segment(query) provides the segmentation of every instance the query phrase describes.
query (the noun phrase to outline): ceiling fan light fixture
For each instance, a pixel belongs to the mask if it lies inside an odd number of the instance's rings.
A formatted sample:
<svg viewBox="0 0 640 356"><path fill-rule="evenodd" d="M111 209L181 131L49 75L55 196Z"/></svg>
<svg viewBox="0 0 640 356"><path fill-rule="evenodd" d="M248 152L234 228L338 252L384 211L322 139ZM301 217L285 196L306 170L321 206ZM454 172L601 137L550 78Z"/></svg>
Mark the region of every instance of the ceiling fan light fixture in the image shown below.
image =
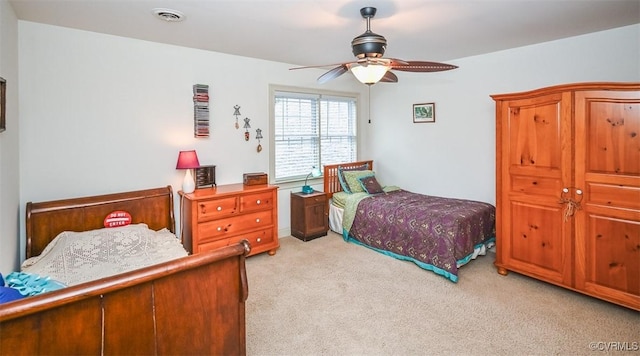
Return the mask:
<svg viewBox="0 0 640 356"><path fill-rule="evenodd" d="M381 80L389 69L388 65L376 64L372 64L362 65L353 63L350 67L351 72L360 82L364 84L371 85L375 84Z"/></svg>

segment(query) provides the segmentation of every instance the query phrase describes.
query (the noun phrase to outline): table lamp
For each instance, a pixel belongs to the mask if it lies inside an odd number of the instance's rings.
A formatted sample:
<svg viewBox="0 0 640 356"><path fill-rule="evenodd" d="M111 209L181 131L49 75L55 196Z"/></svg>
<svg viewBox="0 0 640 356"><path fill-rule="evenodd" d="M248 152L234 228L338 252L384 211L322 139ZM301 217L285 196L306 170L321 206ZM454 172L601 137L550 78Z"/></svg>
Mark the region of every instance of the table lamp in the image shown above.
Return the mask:
<svg viewBox="0 0 640 356"><path fill-rule="evenodd" d="M307 184L308 180L311 176L316 177L320 177L321 173L320 169L319 169L314 166L312 170L306 177L304 186L302 188L302 193L306 194L310 194L314 192L313 188Z"/></svg>
<svg viewBox="0 0 640 356"><path fill-rule="evenodd" d="M186 171L182 186L183 193L190 193L194 192L195 188L195 182L191 170L200 166L198 158L195 150L188 151L180 151L176 167L176 169L185 169Z"/></svg>

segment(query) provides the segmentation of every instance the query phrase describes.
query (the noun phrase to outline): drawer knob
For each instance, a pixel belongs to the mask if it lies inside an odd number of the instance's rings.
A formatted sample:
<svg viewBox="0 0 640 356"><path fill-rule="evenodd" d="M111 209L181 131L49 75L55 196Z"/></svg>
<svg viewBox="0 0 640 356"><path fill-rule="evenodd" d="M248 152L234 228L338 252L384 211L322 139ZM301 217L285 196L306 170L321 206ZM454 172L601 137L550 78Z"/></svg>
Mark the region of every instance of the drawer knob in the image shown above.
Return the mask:
<svg viewBox="0 0 640 356"><path fill-rule="evenodd" d="M220 231L222 230L222 227L218 227L217 230Z"/></svg>
<svg viewBox="0 0 640 356"><path fill-rule="evenodd" d="M222 209L221 205L220 207L219 205L217 208L218 211L221 211Z"/></svg>
<svg viewBox="0 0 640 356"><path fill-rule="evenodd" d="M259 236L256 241L259 242L261 242L261 238Z"/></svg>
<svg viewBox="0 0 640 356"><path fill-rule="evenodd" d="M259 223L260 221L259 217L258 219L257 217L256 222Z"/></svg>
<svg viewBox="0 0 640 356"><path fill-rule="evenodd" d="M261 200L258 199L256 202L257 205L260 205L261 204Z"/></svg>

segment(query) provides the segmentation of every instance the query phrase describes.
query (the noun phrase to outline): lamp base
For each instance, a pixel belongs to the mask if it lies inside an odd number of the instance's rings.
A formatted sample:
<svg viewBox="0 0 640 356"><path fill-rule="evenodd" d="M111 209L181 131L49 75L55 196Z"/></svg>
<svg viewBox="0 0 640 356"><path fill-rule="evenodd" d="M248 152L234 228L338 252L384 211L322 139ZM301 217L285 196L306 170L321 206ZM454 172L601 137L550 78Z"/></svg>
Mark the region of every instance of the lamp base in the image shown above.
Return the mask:
<svg viewBox="0 0 640 356"><path fill-rule="evenodd" d="M186 169L186 171L182 186L183 193L189 194L194 192L195 190L195 182L191 173L191 169Z"/></svg>
<svg viewBox="0 0 640 356"><path fill-rule="evenodd" d="M302 193L306 194L310 194L314 192L314 190L311 186L307 185L304 185L302 188Z"/></svg>

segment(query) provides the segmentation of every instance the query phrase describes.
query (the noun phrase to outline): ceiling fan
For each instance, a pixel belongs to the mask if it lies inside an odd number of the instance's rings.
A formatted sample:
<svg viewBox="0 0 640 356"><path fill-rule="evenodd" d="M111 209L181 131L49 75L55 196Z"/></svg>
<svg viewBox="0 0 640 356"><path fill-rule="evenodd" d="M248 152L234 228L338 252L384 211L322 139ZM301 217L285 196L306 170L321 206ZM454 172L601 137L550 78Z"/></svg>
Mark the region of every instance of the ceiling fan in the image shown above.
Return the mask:
<svg viewBox="0 0 640 356"><path fill-rule="evenodd" d="M408 61L391 58L383 58L387 43L386 39L382 36L371 31L370 26L371 19L375 16L377 9L374 7L365 7L360 10L361 16L366 19L367 25L366 32L354 38L351 43L353 53L356 57L356 61L330 65L326 65L310 66L291 68L291 70L337 66L322 75L317 79L318 83L322 84L338 77L350 70L359 81L365 84L370 85L380 82L387 82L394 83L398 81L397 76L390 70L396 70L410 72L433 72L444 71L458 68L457 66L443 63L424 61Z"/></svg>

